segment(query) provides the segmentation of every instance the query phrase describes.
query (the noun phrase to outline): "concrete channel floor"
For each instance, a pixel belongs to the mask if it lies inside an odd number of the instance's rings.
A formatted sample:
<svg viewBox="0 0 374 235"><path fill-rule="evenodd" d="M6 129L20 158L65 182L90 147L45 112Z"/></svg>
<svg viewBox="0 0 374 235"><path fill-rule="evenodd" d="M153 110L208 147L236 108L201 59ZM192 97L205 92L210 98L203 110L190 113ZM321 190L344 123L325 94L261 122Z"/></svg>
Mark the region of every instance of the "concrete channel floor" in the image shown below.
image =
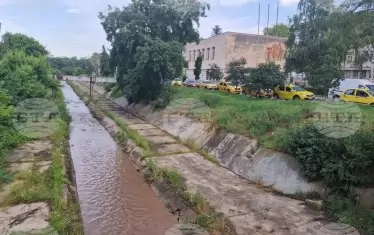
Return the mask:
<svg viewBox="0 0 374 235"><path fill-rule="evenodd" d="M129 128L137 131L147 139L151 140L159 139L151 146L164 156L153 157L158 166L177 169L186 180L186 184L191 191L197 191L219 212L223 213L234 225L238 235L266 235L270 234L283 235L318 235L337 234L355 235L359 234L356 229L348 225L333 223L327 220L321 212L314 211L305 206L303 201L293 199L266 191L260 186L252 184L247 180L240 177L228 170L206 160L200 155L196 153L192 153L188 148L176 142L168 143L168 141L174 138L153 125L146 123L142 120L134 122L137 118L127 113L123 117L128 124ZM125 112L119 107L111 102L110 106L100 105L111 101L102 102L105 97L96 92L96 98L100 100L99 104L103 109L108 108L112 111ZM83 90L87 89L86 85L77 83ZM185 153L175 154L171 154L174 152L179 152L179 150ZM162 140L166 140L164 145L162 141Z"/></svg>

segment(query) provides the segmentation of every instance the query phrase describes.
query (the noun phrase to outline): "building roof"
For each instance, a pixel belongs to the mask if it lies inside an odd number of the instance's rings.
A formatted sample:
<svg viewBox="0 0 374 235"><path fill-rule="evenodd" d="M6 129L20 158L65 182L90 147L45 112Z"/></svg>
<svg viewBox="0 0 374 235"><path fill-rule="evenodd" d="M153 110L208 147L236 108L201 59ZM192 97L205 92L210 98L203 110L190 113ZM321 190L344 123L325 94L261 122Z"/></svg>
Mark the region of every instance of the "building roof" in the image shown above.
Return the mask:
<svg viewBox="0 0 374 235"><path fill-rule="evenodd" d="M262 35L246 33L238 32L234 32L228 31L221 34L214 36L210 36L212 37L202 39L202 40L209 39L215 37L217 37L223 35L241 36L251 38L256 38L254 39L260 38L260 40L263 39L277 40L281 41L285 41L288 39L284 37L278 37L267 35Z"/></svg>

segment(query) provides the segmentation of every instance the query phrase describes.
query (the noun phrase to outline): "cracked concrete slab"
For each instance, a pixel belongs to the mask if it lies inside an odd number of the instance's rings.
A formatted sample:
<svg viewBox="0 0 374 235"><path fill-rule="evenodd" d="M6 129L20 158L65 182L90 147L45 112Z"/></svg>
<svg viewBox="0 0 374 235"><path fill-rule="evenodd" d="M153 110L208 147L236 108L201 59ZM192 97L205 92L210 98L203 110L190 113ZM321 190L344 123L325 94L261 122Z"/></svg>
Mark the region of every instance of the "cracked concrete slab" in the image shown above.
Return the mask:
<svg viewBox="0 0 374 235"><path fill-rule="evenodd" d="M170 144L178 142L173 138L167 135L163 135L161 136L144 136L144 138L148 140L151 144L157 145L164 144Z"/></svg>
<svg viewBox="0 0 374 235"><path fill-rule="evenodd" d="M22 232L38 231L46 229L49 227L50 212L50 208L46 202L39 202L41 203L23 204L18 205L8 208L0 210L0 234L16 234Z"/></svg>
<svg viewBox="0 0 374 235"><path fill-rule="evenodd" d="M238 235L251 235L255 234L268 235L266 234L297 235L329 234L323 231L333 231L330 234L347 234L354 235L358 234L356 230L351 227L347 228L335 223L336 230L326 229L325 225L329 223L321 213L311 210L304 205L302 201L297 200L263 191L262 189L251 184L246 180L227 170L206 160L201 156L195 153L186 153L154 159L159 166L164 167L177 169L186 180L187 187L192 191L197 191L210 202L211 206L218 212L222 213L231 220L236 229ZM332 233L337 231L340 233Z"/></svg>
<svg viewBox="0 0 374 235"><path fill-rule="evenodd" d="M185 146L181 144L167 144L165 145L158 145L153 147L154 150L157 154L162 155L167 155L179 153L186 153L191 152L191 150Z"/></svg>
<svg viewBox="0 0 374 235"><path fill-rule="evenodd" d="M131 124L133 125L129 125L129 128L136 130L140 130L151 129L156 129L156 127L152 125L148 124Z"/></svg>
<svg viewBox="0 0 374 235"><path fill-rule="evenodd" d="M50 141L48 140L37 140L39 141L35 141L29 142L25 144L18 148L11 150L5 159L9 162L28 162L32 161L36 158L34 157L39 157L43 159L48 160L51 158L51 153L52 145Z"/></svg>
<svg viewBox="0 0 374 235"><path fill-rule="evenodd" d="M137 131L140 135L147 136L154 136L165 135L165 134L162 130L158 129L147 129L143 130L139 130Z"/></svg>

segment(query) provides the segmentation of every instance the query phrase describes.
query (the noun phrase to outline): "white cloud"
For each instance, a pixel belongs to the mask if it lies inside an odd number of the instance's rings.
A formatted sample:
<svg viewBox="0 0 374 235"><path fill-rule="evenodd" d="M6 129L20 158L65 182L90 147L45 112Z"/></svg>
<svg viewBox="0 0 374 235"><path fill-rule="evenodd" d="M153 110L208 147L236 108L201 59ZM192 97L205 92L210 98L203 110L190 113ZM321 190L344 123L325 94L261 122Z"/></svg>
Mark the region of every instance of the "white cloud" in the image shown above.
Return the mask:
<svg viewBox="0 0 374 235"><path fill-rule="evenodd" d="M67 12L70 14L79 14L81 11L79 9L73 8L69 8Z"/></svg>
<svg viewBox="0 0 374 235"><path fill-rule="evenodd" d="M286 6L295 5L299 3L299 0L280 0L280 4L284 6Z"/></svg>

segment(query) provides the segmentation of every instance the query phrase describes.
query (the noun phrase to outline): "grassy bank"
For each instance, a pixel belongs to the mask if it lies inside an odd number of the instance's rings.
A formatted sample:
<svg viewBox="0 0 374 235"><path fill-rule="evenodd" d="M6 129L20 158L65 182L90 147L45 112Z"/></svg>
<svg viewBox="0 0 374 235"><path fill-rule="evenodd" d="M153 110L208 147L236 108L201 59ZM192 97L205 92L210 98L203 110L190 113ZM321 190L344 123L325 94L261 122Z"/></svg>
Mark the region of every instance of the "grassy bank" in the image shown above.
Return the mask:
<svg viewBox="0 0 374 235"><path fill-rule="evenodd" d="M362 122L356 133L345 138L330 138L320 133L313 124L310 118L317 106L318 102L298 101L286 101L259 99L250 98L238 95L232 95L220 92L186 88L173 88L172 101L176 102L180 99L192 98L202 101L209 107L211 112L210 117L200 117L204 121L211 122L217 127L230 132L239 133L249 137L257 138L263 146L292 154L300 161L304 176L311 181L324 181L333 192L325 203L326 214L338 221L349 224L360 230L362 234L374 234L374 211L361 207L359 202L352 198L356 198L354 187L372 187L374 183L373 173L374 163L372 156L374 149L374 108L358 104L362 117Z"/></svg>
<svg viewBox="0 0 374 235"><path fill-rule="evenodd" d="M71 184L74 182L69 182L69 177L68 172L72 174L72 169L67 169L67 167L72 167L69 162L70 162L69 138L70 128L69 129L70 118L64 101L64 97L61 90L58 90L56 97L56 104L59 108L61 119L58 129L55 132L52 137L53 152L51 174L53 184L50 187L52 196L51 201L53 211L51 224L61 234L84 234L81 220L79 204L72 198L76 195L72 195L66 199L66 194L67 184Z"/></svg>

